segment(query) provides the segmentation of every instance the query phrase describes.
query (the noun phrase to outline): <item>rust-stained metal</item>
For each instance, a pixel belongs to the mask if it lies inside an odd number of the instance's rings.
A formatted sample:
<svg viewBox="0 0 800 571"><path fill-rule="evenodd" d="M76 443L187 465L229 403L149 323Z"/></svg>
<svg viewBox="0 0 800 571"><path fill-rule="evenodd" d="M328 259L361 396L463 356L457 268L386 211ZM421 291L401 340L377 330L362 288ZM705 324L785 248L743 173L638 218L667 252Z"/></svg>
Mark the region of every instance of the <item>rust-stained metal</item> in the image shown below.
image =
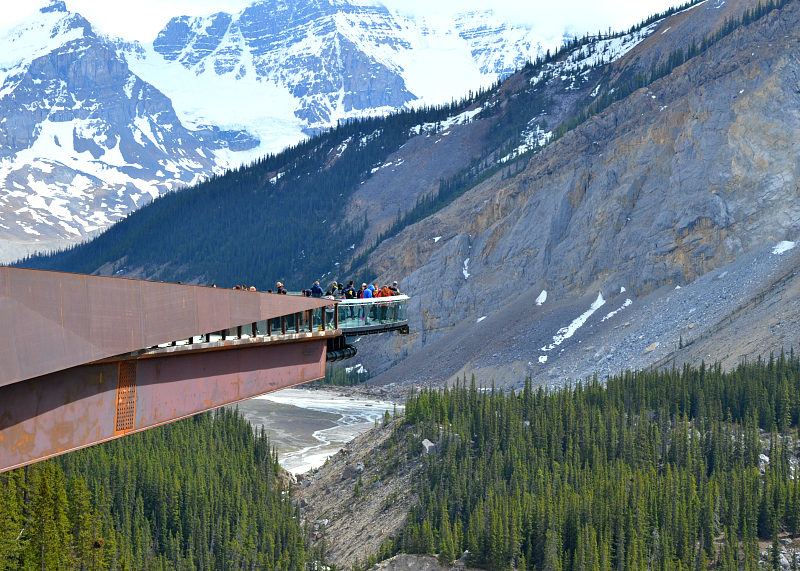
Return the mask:
<svg viewBox="0 0 800 571"><path fill-rule="evenodd" d="M0 472L29 464L50 457L167 423L256 396L317 379L325 375L327 332L303 340L281 344L271 343L231 345L225 350L199 352L165 353L139 358L131 369L128 362L108 362L85 365L0 387ZM129 401L121 402L132 392L124 393L122 388L135 390L134 408L128 416ZM132 371L136 380L119 378Z"/></svg>
<svg viewBox="0 0 800 571"><path fill-rule="evenodd" d="M328 338L342 335L338 329L287 332L285 316L306 315L310 326L312 310L332 304L331 300L194 286L0 267L0 322L8 334L0 349L0 472L159 425L324 376ZM255 322L280 319L281 333L242 338L242 332L256 334ZM238 333L238 338L212 341L210 334L229 330ZM191 343L199 335L202 342Z"/></svg>
<svg viewBox="0 0 800 571"><path fill-rule="evenodd" d="M118 383L116 399L116 414L114 435L122 434L134 428L135 417L137 367L137 361L120 361L118 368Z"/></svg>
<svg viewBox="0 0 800 571"><path fill-rule="evenodd" d="M0 347L0 386L153 346L311 309L331 304L331 300L197 286L4 267L0 267L0 320L7 335Z"/></svg>

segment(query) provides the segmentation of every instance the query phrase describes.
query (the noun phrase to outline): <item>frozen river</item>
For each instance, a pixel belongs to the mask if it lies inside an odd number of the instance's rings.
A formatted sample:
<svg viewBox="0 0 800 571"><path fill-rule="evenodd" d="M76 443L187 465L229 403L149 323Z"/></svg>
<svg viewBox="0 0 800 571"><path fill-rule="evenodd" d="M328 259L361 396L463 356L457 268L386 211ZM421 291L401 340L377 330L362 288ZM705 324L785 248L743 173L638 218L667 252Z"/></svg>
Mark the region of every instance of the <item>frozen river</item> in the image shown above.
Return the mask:
<svg viewBox="0 0 800 571"><path fill-rule="evenodd" d="M392 413L394 403L351 396L335 389L325 390L287 389L239 403L238 407L247 419L257 427L264 426L272 442L277 447L281 466L293 473L303 473L324 463L326 458L333 455L349 441L374 426L375 420L381 420L387 410Z"/></svg>

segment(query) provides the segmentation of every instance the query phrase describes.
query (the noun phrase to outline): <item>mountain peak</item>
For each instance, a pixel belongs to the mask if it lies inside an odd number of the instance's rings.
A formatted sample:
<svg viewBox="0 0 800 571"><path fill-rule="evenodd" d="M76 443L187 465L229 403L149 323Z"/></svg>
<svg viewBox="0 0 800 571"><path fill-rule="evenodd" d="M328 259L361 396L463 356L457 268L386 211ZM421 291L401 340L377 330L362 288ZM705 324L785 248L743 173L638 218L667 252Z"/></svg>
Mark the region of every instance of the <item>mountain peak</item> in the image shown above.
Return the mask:
<svg viewBox="0 0 800 571"><path fill-rule="evenodd" d="M40 11L42 13L47 13L60 12L67 13L69 12L64 1L62 0L51 0L50 4L41 8Z"/></svg>

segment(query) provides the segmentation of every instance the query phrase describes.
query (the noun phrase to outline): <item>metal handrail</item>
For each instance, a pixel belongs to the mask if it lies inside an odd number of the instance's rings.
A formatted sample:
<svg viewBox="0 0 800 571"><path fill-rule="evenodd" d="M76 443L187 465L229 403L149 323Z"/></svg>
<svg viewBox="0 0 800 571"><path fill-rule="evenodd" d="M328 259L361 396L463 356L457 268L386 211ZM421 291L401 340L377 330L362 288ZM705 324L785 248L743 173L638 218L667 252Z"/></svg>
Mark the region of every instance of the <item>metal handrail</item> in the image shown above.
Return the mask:
<svg viewBox="0 0 800 571"><path fill-rule="evenodd" d="M367 326L379 329L381 325L398 326L407 323L403 303L410 299L406 294L394 296L360 299L334 299L330 305L253 323L247 323L225 330L196 335L189 339L176 340L159 346L173 346L212 342L212 337L218 337L217 341L236 339L276 336L333 329L337 330L362 329ZM357 317L364 317L364 323L351 323ZM365 309L364 306L373 306L380 309L380 313L372 314L379 309ZM391 310L391 305L400 308ZM345 313L351 313L349 319ZM357 307L359 314L354 313ZM348 312L347 307L353 308ZM292 325L287 324L291 319Z"/></svg>
<svg viewBox="0 0 800 571"><path fill-rule="evenodd" d="M339 301L341 304L348 305L354 305L381 302L393 302L402 301L410 299L408 295L402 294L394 296L380 297L361 299L347 299L343 298L335 301Z"/></svg>

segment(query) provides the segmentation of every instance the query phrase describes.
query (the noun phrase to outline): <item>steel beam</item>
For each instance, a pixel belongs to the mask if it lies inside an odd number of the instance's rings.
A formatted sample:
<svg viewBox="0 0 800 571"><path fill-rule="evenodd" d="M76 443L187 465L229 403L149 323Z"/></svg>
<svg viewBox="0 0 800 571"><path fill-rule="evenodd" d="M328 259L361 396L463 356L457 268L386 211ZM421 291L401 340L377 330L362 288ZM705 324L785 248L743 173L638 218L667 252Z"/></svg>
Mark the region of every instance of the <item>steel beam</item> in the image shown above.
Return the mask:
<svg viewBox="0 0 800 571"><path fill-rule="evenodd" d="M122 354L195 336L250 324L336 303L323 299L167 283L4 267L0 267L0 320L5 336L0 346L0 386L6 385Z"/></svg>
<svg viewBox="0 0 800 571"><path fill-rule="evenodd" d="M232 343L216 350L156 352L79 366L6 385L0 387L0 472L35 462L50 457L167 423L205 411L320 378L325 375L327 332L320 335L289 339L284 343Z"/></svg>

